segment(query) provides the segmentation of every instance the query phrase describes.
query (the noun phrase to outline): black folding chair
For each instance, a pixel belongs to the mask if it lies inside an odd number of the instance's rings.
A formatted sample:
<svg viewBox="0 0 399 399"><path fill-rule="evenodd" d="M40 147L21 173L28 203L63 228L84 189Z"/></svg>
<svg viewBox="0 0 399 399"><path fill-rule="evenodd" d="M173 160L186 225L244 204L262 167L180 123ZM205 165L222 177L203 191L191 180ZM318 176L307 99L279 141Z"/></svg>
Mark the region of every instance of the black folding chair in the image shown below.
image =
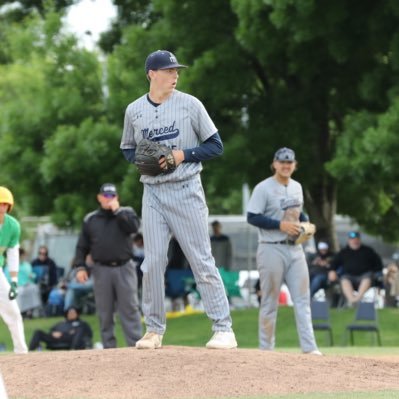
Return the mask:
<svg viewBox="0 0 399 399"><path fill-rule="evenodd" d="M347 332L349 333L351 345L354 345L354 331L365 332L371 332L376 334L377 340L379 346L381 346L381 340L379 328L377 318L377 312L375 308L375 304L372 302L359 302L357 308L354 321L346 327Z"/></svg>
<svg viewBox="0 0 399 399"><path fill-rule="evenodd" d="M330 346L333 346L333 337L332 328L330 322L329 305L327 301L319 301L311 300L311 312L313 328L315 330L319 330L324 331L328 333L329 343Z"/></svg>

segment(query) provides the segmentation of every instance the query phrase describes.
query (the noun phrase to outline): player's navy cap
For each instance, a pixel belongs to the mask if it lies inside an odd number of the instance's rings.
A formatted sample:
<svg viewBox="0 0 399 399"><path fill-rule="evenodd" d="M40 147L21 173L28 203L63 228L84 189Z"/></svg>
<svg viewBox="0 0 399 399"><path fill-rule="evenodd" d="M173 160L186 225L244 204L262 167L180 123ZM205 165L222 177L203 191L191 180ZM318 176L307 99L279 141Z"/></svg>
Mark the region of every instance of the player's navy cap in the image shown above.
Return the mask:
<svg viewBox="0 0 399 399"><path fill-rule="evenodd" d="M351 231L348 233L348 237L352 239L355 238L360 238L360 233L357 231Z"/></svg>
<svg viewBox="0 0 399 399"><path fill-rule="evenodd" d="M276 152L274 156L274 160L286 162L294 162L295 160L295 153L293 150L286 147L283 147L276 151Z"/></svg>
<svg viewBox="0 0 399 399"><path fill-rule="evenodd" d="M156 70L174 68L186 68L187 66L178 63L176 56L172 53L168 51L164 50L158 50L150 54L149 54L145 62L145 71L147 75L150 70Z"/></svg>
<svg viewBox="0 0 399 399"><path fill-rule="evenodd" d="M104 183L100 188L99 194L100 192L100 194L117 196L118 195L117 190L115 185L111 183Z"/></svg>

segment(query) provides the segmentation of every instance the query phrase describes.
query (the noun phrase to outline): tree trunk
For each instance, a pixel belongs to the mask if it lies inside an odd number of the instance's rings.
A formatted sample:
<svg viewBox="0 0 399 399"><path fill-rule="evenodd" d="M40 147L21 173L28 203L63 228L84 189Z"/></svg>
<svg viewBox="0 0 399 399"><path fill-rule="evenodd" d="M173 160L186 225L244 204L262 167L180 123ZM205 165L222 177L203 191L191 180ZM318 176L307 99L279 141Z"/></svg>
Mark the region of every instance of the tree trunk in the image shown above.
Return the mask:
<svg viewBox="0 0 399 399"><path fill-rule="evenodd" d="M335 218L337 206L336 183L331 178L327 177L323 181L321 187L317 187L316 190L312 190L305 187L304 192L306 209L310 217L310 221L316 225L317 229L315 236L316 242L321 241L325 241L329 243L330 247L333 251L337 251L339 248L339 244L336 232Z"/></svg>

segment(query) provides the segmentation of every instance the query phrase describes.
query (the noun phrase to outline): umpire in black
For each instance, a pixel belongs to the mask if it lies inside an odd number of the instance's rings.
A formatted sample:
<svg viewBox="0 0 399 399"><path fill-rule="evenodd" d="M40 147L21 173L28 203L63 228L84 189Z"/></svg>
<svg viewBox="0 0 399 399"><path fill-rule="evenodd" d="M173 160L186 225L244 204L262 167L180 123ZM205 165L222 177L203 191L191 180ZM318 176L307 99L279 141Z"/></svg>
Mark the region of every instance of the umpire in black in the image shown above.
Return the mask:
<svg viewBox="0 0 399 399"><path fill-rule="evenodd" d="M140 339L142 335L141 315L139 309L137 279L137 274L132 257L132 234L137 232L140 225L139 217L131 207L120 207L117 189L113 183L105 183L101 187L97 197L100 208L86 215L84 219L81 232L77 243L75 257L76 278L78 282L85 282L88 278L89 269L85 263L86 256L90 254L94 262L90 270L93 276L94 290L96 308L100 323L102 343L104 348L116 348L116 339L114 333L114 312L118 311L127 346L135 346L136 341Z"/></svg>

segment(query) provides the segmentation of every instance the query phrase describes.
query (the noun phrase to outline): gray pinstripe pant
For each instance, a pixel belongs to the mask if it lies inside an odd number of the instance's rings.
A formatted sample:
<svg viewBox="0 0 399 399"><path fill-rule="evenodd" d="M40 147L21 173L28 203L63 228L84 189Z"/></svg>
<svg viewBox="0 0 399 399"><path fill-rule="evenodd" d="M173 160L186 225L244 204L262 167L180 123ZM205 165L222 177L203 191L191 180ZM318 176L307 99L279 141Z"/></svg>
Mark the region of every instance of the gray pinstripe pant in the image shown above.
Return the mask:
<svg viewBox="0 0 399 399"><path fill-rule="evenodd" d="M164 302L165 296L164 276L167 263L167 250L172 233L179 243L192 269L204 306L206 314L213 322L213 331L231 331L231 320L229 306L222 281L211 253L210 239L208 231L208 210L199 175L185 181L164 183L155 185L145 184L144 189L142 211L142 220L145 254L145 258L141 267L143 274L143 302L142 307L147 331L164 334L166 327L165 306Z"/></svg>
<svg viewBox="0 0 399 399"><path fill-rule="evenodd" d="M291 246L283 244L272 244L260 243L258 247L257 256L257 263L260 276L262 298L259 315L259 340L261 349L273 350L275 346L275 331L278 307L278 302L281 285L285 282L289 290L293 302L297 329L302 351L307 352L317 350L312 323L310 307L309 274L304 252L300 245L295 246Z"/></svg>

